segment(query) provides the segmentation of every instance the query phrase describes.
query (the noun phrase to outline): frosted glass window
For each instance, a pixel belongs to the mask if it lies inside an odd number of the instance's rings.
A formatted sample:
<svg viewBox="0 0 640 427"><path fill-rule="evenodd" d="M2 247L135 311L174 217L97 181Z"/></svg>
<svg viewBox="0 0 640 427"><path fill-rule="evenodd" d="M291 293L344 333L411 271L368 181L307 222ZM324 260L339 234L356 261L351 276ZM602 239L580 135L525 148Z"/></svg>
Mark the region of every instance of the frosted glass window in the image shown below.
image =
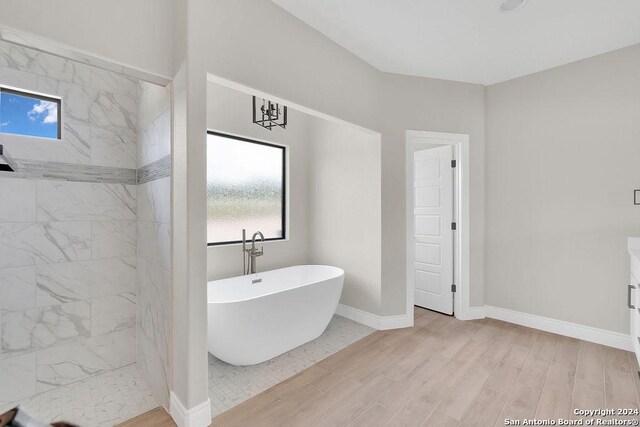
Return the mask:
<svg viewBox="0 0 640 427"><path fill-rule="evenodd" d="M61 139L61 99L21 91L0 86L0 133L14 134L46 138L55 139Z"/></svg>
<svg viewBox="0 0 640 427"><path fill-rule="evenodd" d="M209 132L207 138L207 207L208 211L207 226L208 245L212 245L241 242L242 236L242 229L246 229L248 239L257 231L262 231L266 240L285 239L285 147Z"/></svg>

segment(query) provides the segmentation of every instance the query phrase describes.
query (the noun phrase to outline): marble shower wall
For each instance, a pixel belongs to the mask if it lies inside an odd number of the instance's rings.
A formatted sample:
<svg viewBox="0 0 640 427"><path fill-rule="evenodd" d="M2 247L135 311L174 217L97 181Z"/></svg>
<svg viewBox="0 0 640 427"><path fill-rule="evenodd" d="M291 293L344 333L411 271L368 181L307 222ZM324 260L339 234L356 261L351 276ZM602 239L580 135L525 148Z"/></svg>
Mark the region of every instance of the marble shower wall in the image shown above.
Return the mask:
<svg viewBox="0 0 640 427"><path fill-rule="evenodd" d="M137 192L138 208L138 254L137 263L138 267L137 342L138 365L159 402L167 408L169 407L170 359L171 261L171 208L170 204L171 188L170 168L171 162L171 94L170 89L143 83L141 87L138 112L139 120L138 145L138 181Z"/></svg>
<svg viewBox="0 0 640 427"><path fill-rule="evenodd" d="M137 228L138 197L135 176L137 157L138 83L126 77L40 52L0 42L0 84L62 97L62 141L0 134L0 144L25 167L21 174L0 172L0 404L19 400L134 363L136 358Z"/></svg>

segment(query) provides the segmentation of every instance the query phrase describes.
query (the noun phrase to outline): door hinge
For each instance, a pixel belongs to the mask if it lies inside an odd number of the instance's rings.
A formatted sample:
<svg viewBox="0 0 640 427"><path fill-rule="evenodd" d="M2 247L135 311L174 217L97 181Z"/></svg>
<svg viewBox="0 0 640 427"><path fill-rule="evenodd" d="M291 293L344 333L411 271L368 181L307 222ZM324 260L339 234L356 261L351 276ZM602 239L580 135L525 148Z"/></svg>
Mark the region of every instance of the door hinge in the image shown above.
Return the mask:
<svg viewBox="0 0 640 427"><path fill-rule="evenodd" d="M451 166L452 168L456 168L457 164L456 160L451 160Z"/></svg>
<svg viewBox="0 0 640 427"><path fill-rule="evenodd" d="M455 293L456 291L456 286L457 285L453 284L451 286L451 292Z"/></svg>
<svg viewBox="0 0 640 427"><path fill-rule="evenodd" d="M457 225L456 222L452 222L451 225L451 230L455 230L454 231L457 229Z"/></svg>

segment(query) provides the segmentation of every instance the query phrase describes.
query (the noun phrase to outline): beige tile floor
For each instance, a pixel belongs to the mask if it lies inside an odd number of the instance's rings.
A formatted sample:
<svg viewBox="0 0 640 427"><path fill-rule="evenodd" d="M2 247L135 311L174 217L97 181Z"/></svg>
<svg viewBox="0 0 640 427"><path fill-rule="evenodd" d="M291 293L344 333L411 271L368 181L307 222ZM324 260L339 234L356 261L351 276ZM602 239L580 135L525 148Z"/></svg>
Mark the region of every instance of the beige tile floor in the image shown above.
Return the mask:
<svg viewBox="0 0 640 427"><path fill-rule="evenodd" d="M324 359L356 342L376 330L340 316L335 315L322 335L314 340L261 364L242 367L233 366L220 361L209 353L209 395L211 402L211 410L214 417L306 369Z"/></svg>

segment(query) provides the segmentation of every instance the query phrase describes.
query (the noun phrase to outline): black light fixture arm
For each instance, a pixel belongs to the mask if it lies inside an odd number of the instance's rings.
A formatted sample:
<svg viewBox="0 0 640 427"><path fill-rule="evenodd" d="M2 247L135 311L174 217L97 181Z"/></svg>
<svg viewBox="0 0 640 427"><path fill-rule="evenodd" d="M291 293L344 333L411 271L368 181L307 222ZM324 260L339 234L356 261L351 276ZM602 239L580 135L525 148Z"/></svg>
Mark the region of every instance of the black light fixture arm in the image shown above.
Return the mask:
<svg viewBox="0 0 640 427"><path fill-rule="evenodd" d="M279 127L285 129L287 124L287 106L281 105L278 103L274 103L266 99L262 99L262 103L260 106L256 96L252 96L253 110L253 123L257 124L262 127L268 130L272 130L275 127Z"/></svg>

